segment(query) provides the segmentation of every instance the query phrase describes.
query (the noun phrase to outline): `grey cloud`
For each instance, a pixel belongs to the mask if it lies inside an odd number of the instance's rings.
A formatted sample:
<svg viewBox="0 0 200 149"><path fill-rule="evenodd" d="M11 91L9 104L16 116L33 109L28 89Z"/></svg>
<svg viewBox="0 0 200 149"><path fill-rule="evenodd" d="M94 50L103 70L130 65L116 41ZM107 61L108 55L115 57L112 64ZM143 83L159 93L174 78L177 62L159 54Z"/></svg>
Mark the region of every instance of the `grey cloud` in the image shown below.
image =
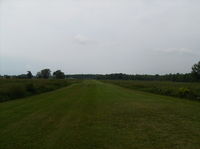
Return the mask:
<svg viewBox="0 0 200 149"><path fill-rule="evenodd" d="M200 17L199 0L166 0L168 1L155 0L76 0L0 0L0 74L17 74L25 72L29 69L33 69L34 72L44 67L48 67L54 69L58 68L68 73L110 73L114 72L135 73L174 73L178 72L182 73L190 71L192 65L198 61L200 56L200 45L199 41L200 37Z"/></svg>
<svg viewBox="0 0 200 149"><path fill-rule="evenodd" d="M74 41L77 43L82 45L91 44L97 43L98 42L93 39L91 39L83 35L79 34L78 33L75 37L74 35Z"/></svg>
<svg viewBox="0 0 200 149"><path fill-rule="evenodd" d="M153 50L156 52L170 53L168 54L173 53L182 53L185 54L183 53L188 54L196 54L196 51L193 50L188 48L173 48L159 49L158 48Z"/></svg>

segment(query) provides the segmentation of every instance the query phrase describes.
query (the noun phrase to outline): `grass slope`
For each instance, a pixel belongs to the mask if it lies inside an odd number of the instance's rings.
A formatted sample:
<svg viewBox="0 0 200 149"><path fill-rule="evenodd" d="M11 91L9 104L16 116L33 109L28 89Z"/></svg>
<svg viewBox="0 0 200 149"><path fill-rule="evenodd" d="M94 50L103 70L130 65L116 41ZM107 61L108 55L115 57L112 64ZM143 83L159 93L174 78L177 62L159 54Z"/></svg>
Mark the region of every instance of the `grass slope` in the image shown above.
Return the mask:
<svg viewBox="0 0 200 149"><path fill-rule="evenodd" d="M161 149L200 149L200 103L198 102L163 96L131 90L113 85L94 81L84 81L59 90L58 90L18 100L2 103L0 103L0 149L85 149Z"/></svg>

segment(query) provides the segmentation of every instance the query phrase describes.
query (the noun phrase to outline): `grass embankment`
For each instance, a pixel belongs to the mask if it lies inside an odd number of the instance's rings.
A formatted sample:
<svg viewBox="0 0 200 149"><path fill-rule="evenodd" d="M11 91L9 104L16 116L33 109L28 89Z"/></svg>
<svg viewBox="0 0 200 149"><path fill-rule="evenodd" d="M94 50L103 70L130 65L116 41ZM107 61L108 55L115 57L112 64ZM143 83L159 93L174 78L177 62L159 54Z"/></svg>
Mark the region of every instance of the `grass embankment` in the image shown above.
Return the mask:
<svg viewBox="0 0 200 149"><path fill-rule="evenodd" d="M37 94L50 91L66 86L70 85L78 81L74 80L58 80L40 79L0 79L0 102L14 99L23 97Z"/></svg>
<svg viewBox="0 0 200 149"><path fill-rule="evenodd" d="M83 82L50 92L13 101L0 103L0 149L7 149L90 149L162 149L200 149L200 103L195 101L185 100L131 90L114 85L93 81L83 81Z"/></svg>
<svg viewBox="0 0 200 149"><path fill-rule="evenodd" d="M195 100L199 100L200 102L200 83L192 83L174 82L155 81L134 81L116 80L107 80L102 82L105 82L110 83L121 86L122 87L130 88L131 89L143 91L158 94L163 95L176 97L190 99Z"/></svg>

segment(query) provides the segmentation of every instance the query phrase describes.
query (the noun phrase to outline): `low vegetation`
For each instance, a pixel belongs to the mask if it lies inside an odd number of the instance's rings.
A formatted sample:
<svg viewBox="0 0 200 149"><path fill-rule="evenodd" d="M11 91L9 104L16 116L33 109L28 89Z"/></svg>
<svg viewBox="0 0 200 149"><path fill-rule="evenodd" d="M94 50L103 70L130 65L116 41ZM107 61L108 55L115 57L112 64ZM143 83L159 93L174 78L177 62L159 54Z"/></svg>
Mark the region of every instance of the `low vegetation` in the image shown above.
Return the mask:
<svg viewBox="0 0 200 149"><path fill-rule="evenodd" d="M73 83L78 82L75 80L66 80L46 79L0 79L0 102L9 100L23 97L41 93L50 91L66 86L70 85Z"/></svg>
<svg viewBox="0 0 200 149"><path fill-rule="evenodd" d="M200 101L200 83L192 83L174 82L156 81L137 81L113 80L107 80L103 82L106 82L118 85L124 87L137 90L154 93L168 96L172 96L177 97L191 99Z"/></svg>

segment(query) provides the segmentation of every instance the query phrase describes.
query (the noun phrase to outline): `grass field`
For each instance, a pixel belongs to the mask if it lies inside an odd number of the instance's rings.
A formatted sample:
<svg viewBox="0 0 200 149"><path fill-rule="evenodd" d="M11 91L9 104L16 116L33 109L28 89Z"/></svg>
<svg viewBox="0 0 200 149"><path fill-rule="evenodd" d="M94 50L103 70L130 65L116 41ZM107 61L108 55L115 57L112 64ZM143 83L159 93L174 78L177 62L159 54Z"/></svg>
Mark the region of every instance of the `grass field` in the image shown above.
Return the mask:
<svg viewBox="0 0 200 149"><path fill-rule="evenodd" d="M90 80L92 81L85 81L54 91L17 100L0 103L0 149L200 149L200 102L193 101L158 95L132 90L114 85Z"/></svg>

